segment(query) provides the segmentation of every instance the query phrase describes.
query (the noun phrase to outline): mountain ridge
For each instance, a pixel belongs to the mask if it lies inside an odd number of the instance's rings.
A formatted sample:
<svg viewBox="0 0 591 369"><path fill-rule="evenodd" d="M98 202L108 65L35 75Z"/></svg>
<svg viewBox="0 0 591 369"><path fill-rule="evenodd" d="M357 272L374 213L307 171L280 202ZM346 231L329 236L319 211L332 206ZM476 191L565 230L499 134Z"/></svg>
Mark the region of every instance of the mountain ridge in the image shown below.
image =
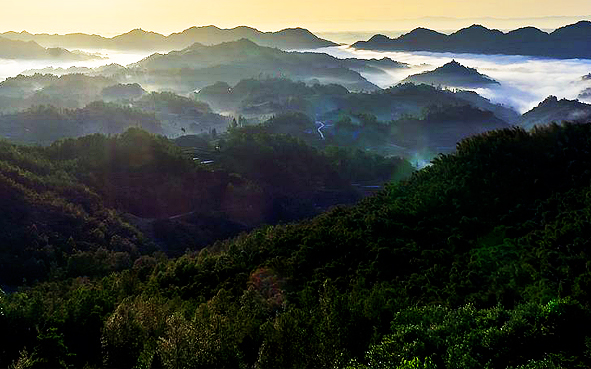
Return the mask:
<svg viewBox="0 0 591 369"><path fill-rule="evenodd" d="M489 54L524 55L560 58L591 58L591 21L579 21L579 22L561 27L550 33L545 32L535 27L524 27L505 33L495 29L490 29L476 24L459 30L449 35L423 28L417 28L406 34L394 39L381 35L372 37L367 41L358 41L351 46L358 49L448 52L459 52Z"/></svg>
<svg viewBox="0 0 591 369"><path fill-rule="evenodd" d="M100 57L95 55L85 53L77 51L72 51L59 47L51 47L47 48L40 45L34 41L29 41L13 40L0 36L0 59L25 59L29 60L34 59L59 60L69 60L78 61L92 59L100 59Z"/></svg>
<svg viewBox="0 0 591 369"><path fill-rule="evenodd" d="M46 47L53 47L58 46L63 47L113 49L157 50L186 48L196 42L208 45L217 44L247 38L263 46L269 46L284 49L311 49L338 45L334 42L320 38L305 28L288 28L273 32L263 32L251 27L241 26L228 29L223 29L213 25L207 26L194 26L180 32L172 33L167 36L157 33L137 28L125 33L108 38L96 34L91 35L82 33L58 34L32 34L26 31L18 32L11 31L0 34L0 37L22 41L34 41Z"/></svg>
<svg viewBox="0 0 591 369"><path fill-rule="evenodd" d="M536 126L547 124L551 122L555 122L559 123L563 121L569 121L578 123L588 121L591 117L591 105L580 102L577 100L559 99L555 96L549 96L535 107L523 114L517 125L526 129L530 129Z"/></svg>
<svg viewBox="0 0 591 369"><path fill-rule="evenodd" d="M378 71L380 62L395 66L395 62L388 59L381 61L371 60L367 61L338 59L327 54L310 52L288 52L275 48L259 45L248 39L242 39L210 46L195 43L184 49L164 54L155 53L140 61L128 66L129 71L159 76L165 71L171 71L183 76L182 80L185 90L180 92L187 93L220 81L235 84L243 79L262 76L285 77L309 83L338 83L350 90L363 91L374 91L380 88L366 79L356 70L367 69ZM144 80L133 80L141 84Z"/></svg>

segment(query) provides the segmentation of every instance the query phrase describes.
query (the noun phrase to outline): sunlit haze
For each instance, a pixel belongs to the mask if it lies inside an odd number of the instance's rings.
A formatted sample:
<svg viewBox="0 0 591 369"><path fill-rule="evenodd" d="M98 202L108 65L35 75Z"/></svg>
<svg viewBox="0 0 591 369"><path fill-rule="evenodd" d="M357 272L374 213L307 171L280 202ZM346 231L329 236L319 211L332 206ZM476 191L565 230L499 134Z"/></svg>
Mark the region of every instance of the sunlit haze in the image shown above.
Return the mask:
<svg viewBox="0 0 591 369"><path fill-rule="evenodd" d="M476 0L472 1L458 0L449 1L429 0L406 1L378 0L363 2L351 0L330 1L294 0L284 1L258 0L253 1L233 0L208 1L198 0L172 0L168 1L142 0L89 2L74 0L47 1L43 0L23 0L3 2L0 17L0 31L27 31L37 33L67 33L76 32L95 33L111 36L137 28L168 34L181 31L187 27L213 24L225 28L246 25L265 30L274 30L296 26L309 28L313 31L405 30L420 26L441 29L454 29L475 23L502 29L507 29L528 25L544 28L554 28L581 19L589 18L591 14L591 2L587 0L567 0L559 2L551 0Z"/></svg>

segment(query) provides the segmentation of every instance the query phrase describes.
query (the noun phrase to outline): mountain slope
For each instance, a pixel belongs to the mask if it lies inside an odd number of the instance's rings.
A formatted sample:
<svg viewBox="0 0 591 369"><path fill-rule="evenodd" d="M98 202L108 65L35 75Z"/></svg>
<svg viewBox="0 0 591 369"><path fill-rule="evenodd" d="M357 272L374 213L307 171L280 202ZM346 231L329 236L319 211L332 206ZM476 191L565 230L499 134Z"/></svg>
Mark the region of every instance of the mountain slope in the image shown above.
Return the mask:
<svg viewBox="0 0 591 369"><path fill-rule="evenodd" d="M185 88L187 92L221 81L231 84L238 83L241 79L264 76L275 77L285 77L296 80L314 83L339 83L351 90L373 91L380 89L366 80L357 72L348 68L352 64L351 60L341 60L325 54L317 53L287 52L274 48L260 46L247 39L208 46L196 43L185 49L164 54L154 54L137 63L130 65L129 69L133 79L135 74L141 78L159 83L176 83L176 89ZM371 60L366 62L358 61L354 68L359 68L364 65L375 70L377 63ZM143 80L137 80L141 85Z"/></svg>
<svg viewBox="0 0 591 369"><path fill-rule="evenodd" d="M576 100L571 100L563 99L559 100L554 96L549 96L536 107L523 114L516 124L526 129L530 129L537 125L543 125L552 122L559 123L563 121L583 122L588 121L591 117L591 105L580 102Z"/></svg>
<svg viewBox="0 0 591 369"><path fill-rule="evenodd" d="M141 127L150 132L160 134L162 130L161 124L153 115L115 105L102 102L94 102L83 108L70 110L66 109L60 109L49 106L39 106L17 113L0 115L0 137L14 142L32 144L48 145L59 139L82 136L94 133L113 134L122 133L131 127Z"/></svg>
<svg viewBox="0 0 591 369"><path fill-rule="evenodd" d="M0 341L7 354L0 357L3 365L17 359L23 347L40 347L32 353L23 352L24 358L44 360L59 358L75 367L87 363L123 368L138 365L229 367L277 368L330 367L363 369L379 367L484 368L518 368L587 367L591 362L588 352L588 332L579 328L591 324L589 290L591 275L589 270L591 217L590 124L551 125L528 133L519 128L494 131L462 141L456 153L441 156L406 182L392 186L352 207L336 208L309 221L260 229L174 260L161 260L98 280L77 280L45 285L2 297ZM38 338L34 327L50 326L52 330ZM62 352L42 350L54 342L61 343Z"/></svg>

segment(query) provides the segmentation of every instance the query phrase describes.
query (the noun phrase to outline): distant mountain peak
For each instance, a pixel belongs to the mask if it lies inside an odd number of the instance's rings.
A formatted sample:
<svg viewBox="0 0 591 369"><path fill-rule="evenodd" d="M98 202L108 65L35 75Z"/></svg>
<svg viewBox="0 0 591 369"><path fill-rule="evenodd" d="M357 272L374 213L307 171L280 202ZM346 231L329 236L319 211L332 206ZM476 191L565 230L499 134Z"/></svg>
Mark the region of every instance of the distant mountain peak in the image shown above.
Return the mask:
<svg viewBox="0 0 591 369"><path fill-rule="evenodd" d="M455 37L461 36L474 37L478 35L499 35L501 36L505 34L498 30L494 29L490 29L478 24L474 24L466 28L461 29L456 32L451 34L450 37L454 38Z"/></svg>
<svg viewBox="0 0 591 369"><path fill-rule="evenodd" d="M457 87L481 87L492 84L498 84L498 82L483 74L479 73L476 69L464 66L455 60L453 60L433 70L409 76L401 82L407 82L433 84L438 84Z"/></svg>
<svg viewBox="0 0 591 369"><path fill-rule="evenodd" d="M586 20L582 20L570 26L579 27L591 27L591 21Z"/></svg>
<svg viewBox="0 0 591 369"><path fill-rule="evenodd" d="M136 28L131 30L130 31L126 33L129 34L133 34L148 33L145 31L141 28Z"/></svg>
<svg viewBox="0 0 591 369"><path fill-rule="evenodd" d="M279 31L276 33L295 33L303 35L313 35L313 33L306 29L299 27L296 27L292 28L287 28Z"/></svg>
<svg viewBox="0 0 591 369"><path fill-rule="evenodd" d="M525 26L509 32L509 33L513 32L524 31L533 31L538 32L545 33L538 28L531 26Z"/></svg>
<svg viewBox="0 0 591 369"><path fill-rule="evenodd" d="M533 27L524 27L505 33L497 29L489 29L479 24L475 24L448 35L420 27L413 30L394 39L388 39L374 36L370 40L357 42L352 45L358 49L396 51L422 51L484 54L527 55L560 58L574 58L591 59L591 21L580 21L557 29L551 33L548 33Z"/></svg>
<svg viewBox="0 0 591 369"><path fill-rule="evenodd" d="M461 64L454 59L451 61L435 69L435 71L450 72L454 73L471 74L476 74L480 75L480 73L474 68L467 67Z"/></svg>
<svg viewBox="0 0 591 369"><path fill-rule="evenodd" d="M370 38L369 42L381 42L388 41L391 39L386 36L381 34L376 34Z"/></svg>
<svg viewBox="0 0 591 369"><path fill-rule="evenodd" d="M489 31L491 30L479 24L474 24L468 27L463 29L484 30Z"/></svg>
<svg viewBox="0 0 591 369"><path fill-rule="evenodd" d="M402 38L412 36L432 35L445 35L441 33L433 30L421 27L418 27L406 34L401 36Z"/></svg>
<svg viewBox="0 0 591 369"><path fill-rule="evenodd" d="M591 31L591 21L580 21L570 25L568 25L558 28L550 34L554 36L561 35L566 35L567 37L578 36L583 32L587 35L587 38L591 37L588 32Z"/></svg>
<svg viewBox="0 0 591 369"><path fill-rule="evenodd" d="M198 42L194 42L193 44L186 48L181 51L185 51L199 49L206 47L208 47L207 46L203 44Z"/></svg>
<svg viewBox="0 0 591 369"><path fill-rule="evenodd" d="M233 44L246 46L253 47L260 47L259 45L247 38L242 38L240 39L235 41L224 43L227 44Z"/></svg>
<svg viewBox="0 0 591 369"><path fill-rule="evenodd" d="M258 31L258 30L252 27L242 25L240 26L235 27L232 29L237 30L243 30L254 31Z"/></svg>
<svg viewBox="0 0 591 369"><path fill-rule="evenodd" d="M427 28L421 27L417 27L409 32L408 34L412 34L429 33L438 33L438 32Z"/></svg>
<svg viewBox="0 0 591 369"><path fill-rule="evenodd" d="M464 67L461 64L454 59L451 59L453 60L449 62L444 65L443 67L448 66L457 66Z"/></svg>
<svg viewBox="0 0 591 369"><path fill-rule="evenodd" d="M550 95L537 105L539 107L551 105L555 105L559 101L557 97L553 95Z"/></svg>
<svg viewBox="0 0 591 369"><path fill-rule="evenodd" d="M158 38L164 38L166 37L158 33L150 31L146 31L141 28L136 28L124 34L123 34L115 36L111 39L126 39L130 37L135 38L144 38L147 36L151 38L149 39Z"/></svg>

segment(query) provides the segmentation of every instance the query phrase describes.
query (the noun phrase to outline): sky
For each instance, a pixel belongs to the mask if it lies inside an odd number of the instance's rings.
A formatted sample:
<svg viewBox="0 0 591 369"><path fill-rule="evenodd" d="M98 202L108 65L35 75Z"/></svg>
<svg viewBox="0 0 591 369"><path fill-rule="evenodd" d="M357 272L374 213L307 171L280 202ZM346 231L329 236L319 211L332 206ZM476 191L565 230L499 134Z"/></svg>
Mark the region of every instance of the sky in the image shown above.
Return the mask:
<svg viewBox="0 0 591 369"><path fill-rule="evenodd" d="M553 28L570 23L578 19L588 19L591 14L591 1L587 0L406 0L376 0L370 1L348 0L119 0L84 1L75 0L0 0L2 7L0 14L0 32L26 30L33 33L68 33L75 32L94 33L111 36L137 28L167 34L181 31L192 26L215 25L224 28L246 25L267 31L297 26L304 27L316 32L341 31L406 30L421 26L437 29L456 29L477 22L486 26L507 29L530 25L546 28Z"/></svg>

